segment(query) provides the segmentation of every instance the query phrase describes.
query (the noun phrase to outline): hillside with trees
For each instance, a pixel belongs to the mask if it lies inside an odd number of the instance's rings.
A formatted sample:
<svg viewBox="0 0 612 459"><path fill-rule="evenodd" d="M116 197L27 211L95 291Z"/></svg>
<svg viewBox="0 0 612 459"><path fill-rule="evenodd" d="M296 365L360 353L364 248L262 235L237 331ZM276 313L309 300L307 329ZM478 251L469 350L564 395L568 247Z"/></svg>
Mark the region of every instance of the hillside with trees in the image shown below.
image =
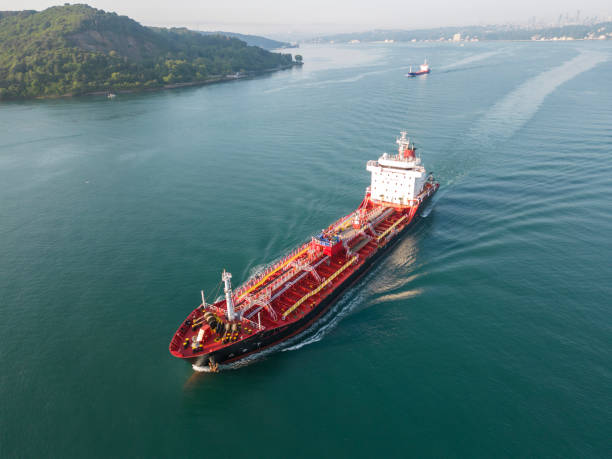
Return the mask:
<svg viewBox="0 0 612 459"><path fill-rule="evenodd" d="M200 33L207 35L223 35L239 39L251 46L257 46L267 50L271 50L285 48L296 48L300 45L292 45L291 43L279 41L260 36L243 34L233 32L219 31L209 32L211 31L201 31Z"/></svg>
<svg viewBox="0 0 612 459"><path fill-rule="evenodd" d="M238 39L219 35L205 35L182 28L169 29L146 27L127 17L105 12L85 5L66 5L40 11L0 12L0 99L76 95L100 90L107 91L133 90L164 87L170 85L211 81L238 72L251 73L289 67L294 64L291 54L272 53L258 47L250 46Z"/></svg>

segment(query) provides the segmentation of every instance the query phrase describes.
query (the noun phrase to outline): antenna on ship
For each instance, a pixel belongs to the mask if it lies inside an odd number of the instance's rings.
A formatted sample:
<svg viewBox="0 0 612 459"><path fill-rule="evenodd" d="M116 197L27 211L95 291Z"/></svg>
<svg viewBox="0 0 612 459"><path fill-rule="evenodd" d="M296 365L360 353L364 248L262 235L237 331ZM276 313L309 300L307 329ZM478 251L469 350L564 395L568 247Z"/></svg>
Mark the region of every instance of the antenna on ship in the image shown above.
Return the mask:
<svg viewBox="0 0 612 459"><path fill-rule="evenodd" d="M398 156L405 159L410 160L414 159L415 155L415 146L411 142L409 138L407 138L407 131L401 131L401 137L396 138L396 142L398 145Z"/></svg>
<svg viewBox="0 0 612 459"><path fill-rule="evenodd" d="M233 321L235 319L235 315L231 284L232 275L224 270L222 275L222 279L225 285L224 288L226 299L227 317L229 321Z"/></svg>

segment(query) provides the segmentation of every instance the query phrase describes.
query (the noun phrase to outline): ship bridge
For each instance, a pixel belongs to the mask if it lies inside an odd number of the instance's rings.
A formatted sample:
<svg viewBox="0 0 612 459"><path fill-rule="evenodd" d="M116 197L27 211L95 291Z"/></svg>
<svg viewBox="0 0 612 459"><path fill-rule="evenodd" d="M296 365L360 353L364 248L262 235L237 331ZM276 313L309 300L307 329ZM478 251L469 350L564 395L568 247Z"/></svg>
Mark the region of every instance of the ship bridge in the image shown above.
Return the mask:
<svg viewBox="0 0 612 459"><path fill-rule="evenodd" d="M368 161L366 169L372 173L370 191L372 201L377 204L398 207L411 207L420 193L421 193L426 182L425 169L421 164L421 159L415 155L416 147L406 136L407 134L404 130L396 141L398 145L398 152L395 156L385 153L376 161Z"/></svg>

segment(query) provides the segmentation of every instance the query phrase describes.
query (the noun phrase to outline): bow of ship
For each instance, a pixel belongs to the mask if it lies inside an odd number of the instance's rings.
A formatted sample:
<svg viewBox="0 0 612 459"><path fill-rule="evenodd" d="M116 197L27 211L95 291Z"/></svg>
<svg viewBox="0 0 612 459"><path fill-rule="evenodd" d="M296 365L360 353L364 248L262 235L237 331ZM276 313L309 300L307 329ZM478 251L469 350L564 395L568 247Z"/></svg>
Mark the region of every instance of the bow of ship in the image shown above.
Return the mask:
<svg viewBox="0 0 612 459"><path fill-rule="evenodd" d="M232 287L232 275L224 270L221 279L224 291L224 298L209 304L201 291L201 302L183 321L171 340L170 352L173 356L191 361L198 365L208 365L211 371L216 371L219 364L234 361L260 351L273 344L283 341L305 329L337 299L343 290L361 275L381 254L385 252L410 225L439 186L431 174L427 176L419 158L415 154L415 148L403 132L397 142L399 146L397 155L384 154L376 161L368 161L367 168L372 174L372 180L359 207L354 211L338 220L237 288Z"/></svg>

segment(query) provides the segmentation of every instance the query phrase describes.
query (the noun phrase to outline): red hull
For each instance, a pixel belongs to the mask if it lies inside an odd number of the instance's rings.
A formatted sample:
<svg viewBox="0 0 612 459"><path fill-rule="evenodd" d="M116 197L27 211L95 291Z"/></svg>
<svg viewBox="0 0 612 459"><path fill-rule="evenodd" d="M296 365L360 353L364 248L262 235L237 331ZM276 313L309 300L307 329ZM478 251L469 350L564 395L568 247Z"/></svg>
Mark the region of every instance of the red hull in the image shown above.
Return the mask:
<svg viewBox="0 0 612 459"><path fill-rule="evenodd" d="M422 75L431 73L430 72L430 70L425 70L427 71L410 72L409 71L408 76L412 76L411 77Z"/></svg>
<svg viewBox="0 0 612 459"><path fill-rule="evenodd" d="M327 231L343 235L344 244L332 243L327 246L320 247L313 241L305 244L236 290L234 296L237 310L241 312L242 321L232 324L224 323L225 299L212 305L199 306L186 318L175 334L170 344L170 351L173 356L184 359L195 360L200 364L207 364L209 359L219 363L240 359L267 346L287 339L304 329L326 310L334 300L372 260L378 252L390 245L396 235L410 225L422 203L437 191L439 184L430 184L415 204L404 208L383 207L372 202L367 196L358 211L376 216L370 224L356 230L351 226L355 212L331 225ZM198 334L202 336L201 345L193 345ZM252 300L263 296L268 300L264 303ZM210 311L215 314L215 320L211 319ZM219 323L226 327L219 331ZM209 323L204 320L207 311Z"/></svg>

